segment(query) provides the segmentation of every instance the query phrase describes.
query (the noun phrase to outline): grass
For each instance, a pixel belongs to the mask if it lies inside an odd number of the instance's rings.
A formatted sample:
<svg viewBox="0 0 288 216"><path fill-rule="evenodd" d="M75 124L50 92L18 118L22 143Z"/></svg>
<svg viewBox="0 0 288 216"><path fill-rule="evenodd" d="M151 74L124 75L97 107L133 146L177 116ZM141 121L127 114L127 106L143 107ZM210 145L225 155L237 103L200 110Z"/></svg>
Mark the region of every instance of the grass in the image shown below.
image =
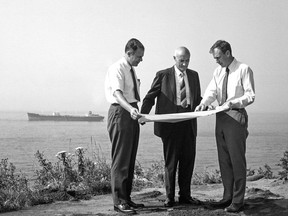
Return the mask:
<svg viewBox="0 0 288 216"><path fill-rule="evenodd" d="M36 180L32 182L23 173L15 173L16 167L6 159L2 159L0 165L0 213L14 210L18 210L24 207L53 202L58 200L85 199L89 199L93 196L101 194L106 194L111 192L110 179L111 181L110 170L110 166L105 157L101 156L101 153L94 154L93 158L86 157L86 152L82 147L78 147L72 154L64 151L56 153L57 162L53 163L46 159L43 152L38 151L34 154L38 161L40 168L35 171ZM153 187L164 187L164 160L154 162L148 169L143 169L140 163L136 160L133 185L133 190L138 191L144 188ZM221 183L221 176L218 170L211 172L206 170L202 173L194 173L192 182L195 185ZM257 170L247 169L247 176L261 175L265 178L276 178L268 165L266 163L263 168L261 167ZM280 179L287 180L288 172L288 151L286 151L278 166L282 167L282 171L278 173Z"/></svg>

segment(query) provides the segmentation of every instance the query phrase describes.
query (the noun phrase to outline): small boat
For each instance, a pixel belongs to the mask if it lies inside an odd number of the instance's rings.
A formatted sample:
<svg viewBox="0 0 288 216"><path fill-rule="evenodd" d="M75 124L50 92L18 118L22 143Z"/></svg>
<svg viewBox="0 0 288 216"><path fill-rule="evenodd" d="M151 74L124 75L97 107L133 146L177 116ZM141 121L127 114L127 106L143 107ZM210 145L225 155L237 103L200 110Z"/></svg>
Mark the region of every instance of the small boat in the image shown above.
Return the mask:
<svg viewBox="0 0 288 216"><path fill-rule="evenodd" d="M98 114L93 114L90 110L88 114L82 116L78 115L60 115L60 113L59 112L55 112L51 115L46 115L34 113L27 113L28 115L28 120L31 121L81 121L96 122L103 121L104 118L105 117Z"/></svg>

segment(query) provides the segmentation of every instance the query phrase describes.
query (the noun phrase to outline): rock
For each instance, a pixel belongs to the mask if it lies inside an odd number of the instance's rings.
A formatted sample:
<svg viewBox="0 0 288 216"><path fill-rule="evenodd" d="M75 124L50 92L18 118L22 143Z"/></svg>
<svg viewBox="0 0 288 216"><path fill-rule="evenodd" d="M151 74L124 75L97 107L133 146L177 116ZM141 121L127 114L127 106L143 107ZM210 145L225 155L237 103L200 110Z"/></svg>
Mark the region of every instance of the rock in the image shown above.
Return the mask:
<svg viewBox="0 0 288 216"><path fill-rule="evenodd" d="M257 174L259 175L255 175L247 177L247 181L255 181L260 179L264 177L264 175L262 174Z"/></svg>

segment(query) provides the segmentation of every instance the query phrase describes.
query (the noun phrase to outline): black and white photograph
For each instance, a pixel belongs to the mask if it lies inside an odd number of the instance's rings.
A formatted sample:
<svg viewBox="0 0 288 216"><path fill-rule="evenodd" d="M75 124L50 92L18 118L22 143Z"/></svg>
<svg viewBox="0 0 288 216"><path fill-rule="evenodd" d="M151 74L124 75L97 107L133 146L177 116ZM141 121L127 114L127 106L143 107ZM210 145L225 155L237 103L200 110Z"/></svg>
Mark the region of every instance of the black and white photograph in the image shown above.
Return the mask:
<svg viewBox="0 0 288 216"><path fill-rule="evenodd" d="M216 216L284 216L288 215L288 103L285 98L288 91L288 74L286 65L288 45L288 1L281 0L78 0L0 0L0 214L4 216L90 216L104 215L182 216L187 215Z"/></svg>

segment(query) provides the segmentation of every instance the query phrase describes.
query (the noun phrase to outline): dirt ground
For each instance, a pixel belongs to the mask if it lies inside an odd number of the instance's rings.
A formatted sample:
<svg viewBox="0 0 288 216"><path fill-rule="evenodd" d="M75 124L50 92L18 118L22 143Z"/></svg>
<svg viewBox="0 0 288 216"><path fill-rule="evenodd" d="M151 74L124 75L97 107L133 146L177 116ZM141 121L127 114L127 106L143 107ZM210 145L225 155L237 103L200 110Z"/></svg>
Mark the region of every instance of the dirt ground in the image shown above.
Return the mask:
<svg viewBox="0 0 288 216"><path fill-rule="evenodd" d="M177 205L172 208L165 208L163 205L165 198L165 192L164 188L149 188L132 194L132 200L138 203L145 203L145 208L137 210L137 215L154 216L183 216L187 215L204 216L219 216L223 215L260 216L284 216L288 216L288 181L260 179L256 181L247 182L247 186L245 198L245 203L244 210L238 213L227 213L222 209L214 209L208 206L210 200L220 200L222 197L223 189L222 184L192 186L192 196L202 201L204 203L199 206L183 205ZM114 211L111 194L96 196L89 200L73 201L57 202L50 204L40 205L14 212L2 213L1 216L91 216L124 215Z"/></svg>

